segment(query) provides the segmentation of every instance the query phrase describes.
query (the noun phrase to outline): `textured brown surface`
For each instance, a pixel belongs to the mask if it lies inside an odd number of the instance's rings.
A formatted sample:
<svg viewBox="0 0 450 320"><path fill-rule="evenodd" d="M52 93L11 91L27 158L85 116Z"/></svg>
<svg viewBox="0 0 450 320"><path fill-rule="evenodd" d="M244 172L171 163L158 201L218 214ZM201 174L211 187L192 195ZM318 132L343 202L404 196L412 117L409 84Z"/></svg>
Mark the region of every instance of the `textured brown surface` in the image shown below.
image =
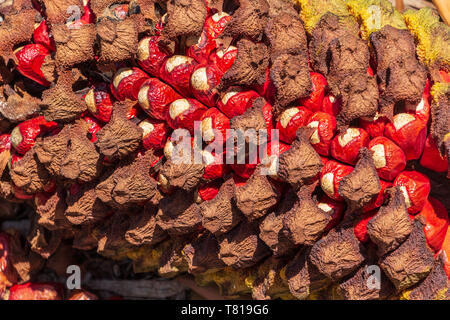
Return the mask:
<svg viewBox="0 0 450 320"><path fill-rule="evenodd" d="M257 83L261 79L265 79L266 70L269 65L269 51L266 45L262 43L254 43L246 39L239 40L236 45L238 52L232 67L225 73L221 80L219 87L219 89L224 89L232 85L252 85Z"/></svg>
<svg viewBox="0 0 450 320"><path fill-rule="evenodd" d="M236 205L250 222L265 216L273 206L277 204L279 198L279 194L274 186L266 175L264 175L257 169L247 181L245 185L236 189Z"/></svg>
<svg viewBox="0 0 450 320"><path fill-rule="evenodd" d="M368 203L375 197L378 195L381 189L380 181L373 162L372 152L366 148L361 148L359 154L359 159L353 171L344 177L342 179L339 184L338 192L346 201L350 210L353 211L361 208Z"/></svg>
<svg viewBox="0 0 450 320"><path fill-rule="evenodd" d="M408 30L400 30L386 24L380 31L375 32L370 35L370 40L375 52L377 63L377 76L380 82L380 101L382 113L390 119L393 117L394 105L401 102L416 105L421 101L427 77L427 73L425 68L416 58L414 39Z"/></svg>
<svg viewBox="0 0 450 320"><path fill-rule="evenodd" d="M242 220L243 216L236 206L235 187L234 179L230 178L225 182L224 182L220 188L218 193L214 199L203 202L200 206L202 217L202 225L210 232L217 236L221 235L228 232Z"/></svg>
<svg viewBox="0 0 450 320"><path fill-rule="evenodd" d="M115 106L110 122L101 129L97 134L98 139L95 144L102 155L106 156L111 161L116 161L124 158L133 152L136 151L139 146L142 139L142 129L132 122L126 119L125 115L120 112L122 110L116 110L120 107L118 102Z"/></svg>
<svg viewBox="0 0 450 320"><path fill-rule="evenodd" d="M43 190L44 187L51 179L49 174L43 165L39 163L34 148L25 154L23 158L13 164L12 168L10 172L13 183L27 193L32 194Z"/></svg>
<svg viewBox="0 0 450 320"><path fill-rule="evenodd" d="M258 238L257 231L254 225L246 222L241 222L238 226L226 234L218 237L220 250L219 251L219 257L225 264L234 268L244 268L252 266L256 264L265 257L270 254L270 252L266 245Z"/></svg>
<svg viewBox="0 0 450 320"><path fill-rule="evenodd" d="M355 236L352 227L343 223L343 224L332 230L325 236L314 244L311 250L310 257L311 262L317 267L320 272L332 280L336 281L341 279L355 270L365 261L365 249Z"/></svg>
<svg viewBox="0 0 450 320"><path fill-rule="evenodd" d="M80 116L87 108L87 106L82 99L73 92L72 86L74 79L70 71L66 71L59 74L59 76L55 86L45 91L42 96L42 103L41 108L44 109L43 113L47 121L52 121L71 122Z"/></svg>
<svg viewBox="0 0 450 320"><path fill-rule="evenodd" d="M233 13L231 18L224 31L224 35L234 37L241 37L251 39L255 41L260 40L265 26L266 25L269 11L269 6L266 0L238 0L239 8Z"/></svg>
<svg viewBox="0 0 450 320"><path fill-rule="evenodd" d="M330 281L321 273L319 271L315 265L310 262L309 258L310 250L308 249L304 249L299 251L291 261L287 264L285 273L291 294L298 299L305 299L312 293L329 285Z"/></svg>
<svg viewBox="0 0 450 320"><path fill-rule="evenodd" d="M306 54L282 54L272 59L272 63L269 74L269 77L272 82L275 89L274 99L275 103L274 108L285 108L292 103L301 98L308 97L312 92L312 83L309 75L308 60Z"/></svg>
<svg viewBox="0 0 450 320"><path fill-rule="evenodd" d="M283 228L283 220L286 215L298 200L297 194L294 191L290 190L284 194L276 210L270 213L260 222L259 227L260 231L259 238L271 249L274 256L282 256L291 253L296 247L286 235Z"/></svg>
<svg viewBox="0 0 450 320"><path fill-rule="evenodd" d="M367 232L370 238L378 247L379 256L381 256L397 248L408 237L412 230L412 225L406 206L403 195L399 187L395 187L386 191L389 196L388 202L380 208L377 214L371 219L367 225Z"/></svg>
<svg viewBox="0 0 450 320"><path fill-rule="evenodd" d="M297 133L297 139L292 144L291 148L279 156L279 166L277 174L277 177L293 186L294 188L298 188L303 185L310 183L320 172L323 166L321 158L312 146L309 140L312 133L312 130L308 128L300 128Z"/></svg>
<svg viewBox="0 0 450 320"><path fill-rule="evenodd" d="M407 240L396 250L388 254L380 259L380 266L395 286L398 291L406 289L414 285L426 277L433 267L433 251L427 246L423 229L423 224L419 219L415 219L413 229Z"/></svg>

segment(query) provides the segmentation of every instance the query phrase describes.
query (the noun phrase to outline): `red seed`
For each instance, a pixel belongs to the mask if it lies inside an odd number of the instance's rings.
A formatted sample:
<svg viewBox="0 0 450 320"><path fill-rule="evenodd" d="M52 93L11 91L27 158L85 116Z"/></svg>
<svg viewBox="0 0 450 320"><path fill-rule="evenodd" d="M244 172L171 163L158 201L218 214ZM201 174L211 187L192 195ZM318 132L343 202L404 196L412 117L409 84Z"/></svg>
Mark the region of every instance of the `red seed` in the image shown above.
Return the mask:
<svg viewBox="0 0 450 320"><path fill-rule="evenodd" d="M312 113L310 110L302 106L294 107L284 110L276 124L276 127L279 131L279 136L280 140L290 144L296 139L296 133L298 128L302 127L306 125Z"/></svg>
<svg viewBox="0 0 450 320"><path fill-rule="evenodd" d="M194 134L194 121L200 121L203 114L207 109L207 108L195 99L178 99L171 103L167 112L166 117L167 123L174 129L183 128L189 130L190 134Z"/></svg>
<svg viewBox="0 0 450 320"><path fill-rule="evenodd" d="M44 62L45 58L50 56L50 53L47 48L40 44L29 44L16 50L15 53L18 63L16 68L21 74L30 79L46 87L50 86L50 82L46 79L41 69L42 65Z"/></svg>
<svg viewBox="0 0 450 320"><path fill-rule="evenodd" d="M366 147L369 142L369 136L367 132L363 129L350 127L344 132L334 137L332 141L330 146L330 150L332 157L343 162L354 165L357 162L360 148Z"/></svg>
<svg viewBox="0 0 450 320"><path fill-rule="evenodd" d="M230 87L227 91L218 102L217 106L227 117L231 119L236 116L242 115L246 110L252 106L254 100L260 96L254 91L242 91L242 89L235 87Z"/></svg>
<svg viewBox="0 0 450 320"><path fill-rule="evenodd" d="M445 238L446 233L448 228L450 224L449 216L445 207L441 202L431 197L429 197L419 215L425 218L426 223L424 227L424 231L427 242L430 247L436 252L440 249Z"/></svg>
<svg viewBox="0 0 450 320"><path fill-rule="evenodd" d="M438 172L448 172L448 161L447 156L442 156L433 138L430 133L427 138L425 144L423 153L420 159L420 164L424 167L431 170Z"/></svg>
<svg viewBox="0 0 450 320"><path fill-rule="evenodd" d="M153 119L149 118L140 122L138 126L143 129L143 141L142 139L143 146L146 150L153 149L157 150L159 149L163 149L171 130L170 129L166 122Z"/></svg>
<svg viewBox="0 0 450 320"><path fill-rule="evenodd" d="M116 73L111 84L111 91L115 97L118 101L123 101L127 99L133 100L137 100L138 96L139 90L144 82L149 78L147 74L138 68L120 68Z"/></svg>
<svg viewBox="0 0 450 320"><path fill-rule="evenodd" d="M222 144L226 142L227 136L227 132L230 128L230 120L222 113L216 108L210 108L202 115L200 119L201 123L201 130L203 139L207 144L211 143Z"/></svg>
<svg viewBox="0 0 450 320"><path fill-rule="evenodd" d="M196 67L191 76L190 83L192 92L195 98L204 104L209 107L215 106L218 98L218 91L216 87L220 82L221 78L223 74L218 68L213 65L200 65Z"/></svg>
<svg viewBox="0 0 450 320"><path fill-rule="evenodd" d="M368 147L373 153L373 158L375 167L380 178L390 181L394 180L397 175L405 168L406 164L406 160L405 155L401 148L397 146L394 142L385 137L377 137L370 141Z"/></svg>
<svg viewBox="0 0 450 320"><path fill-rule="evenodd" d="M310 75L312 83L313 91L308 98L303 98L299 100L299 104L309 109L313 112L321 111L322 109L323 101L325 93L325 89L327 85L327 82L324 76L320 74L315 72L311 72Z"/></svg>
<svg viewBox="0 0 450 320"><path fill-rule="evenodd" d="M158 79L154 78L150 78L142 84L138 96L138 100L141 107L147 114L156 119L165 120L166 118L167 111L171 103L178 99L182 98L173 88Z"/></svg>
<svg viewBox="0 0 450 320"><path fill-rule="evenodd" d="M410 214L415 214L422 210L427 200L428 196L430 192L430 182L428 178L424 175L416 171L404 171L400 173L394 181L393 185L396 186L398 185L402 191L404 196L406 205Z"/></svg>
<svg viewBox="0 0 450 320"><path fill-rule="evenodd" d="M344 201L344 199L339 195L338 190L339 184L343 177L344 177L353 171L353 167L346 165L340 163L333 160L328 160L324 166L320 174L320 184L323 191L331 198L338 201Z"/></svg>
<svg viewBox="0 0 450 320"><path fill-rule="evenodd" d="M337 98L334 95L330 94L324 97L321 111L332 115L335 117L340 113L341 109L341 100Z"/></svg>
<svg viewBox="0 0 450 320"><path fill-rule="evenodd" d="M419 159L424 147L426 138L426 124L418 118L418 116L407 113L401 113L394 116L393 123L387 123L385 129L385 136L395 142L404 152L407 160L412 160Z"/></svg>
<svg viewBox="0 0 450 320"><path fill-rule="evenodd" d="M23 155L34 146L36 138L41 135L49 132L58 128L58 124L52 121L48 123L43 116L39 116L39 117L27 120L21 123L14 128L11 133L11 144L14 148L16 152Z"/></svg>
<svg viewBox="0 0 450 320"><path fill-rule="evenodd" d="M382 116L378 113L372 118L360 118L359 123L362 128L367 131L370 137L373 138L384 135L385 127L386 123L389 122L387 118Z"/></svg>
<svg viewBox="0 0 450 320"><path fill-rule="evenodd" d="M162 65L160 71L160 77L163 81L167 83L176 89L179 93L185 97L191 97L192 93L190 89L190 79L193 72L195 68L198 64L193 58L186 56L178 55L174 55L166 60Z"/></svg>
<svg viewBox="0 0 450 320"><path fill-rule="evenodd" d="M113 106L109 92L105 83L100 83L92 87L84 97L85 102L88 107L88 109L93 116L99 120L103 122L109 122L112 112Z"/></svg>
<svg viewBox="0 0 450 320"><path fill-rule="evenodd" d="M336 122L336 118L329 114L322 112L317 112L313 113L308 121L307 126L316 129L309 140L314 148L320 155L327 156L330 154L330 147L332 139L335 135L337 126Z"/></svg>
<svg viewBox="0 0 450 320"><path fill-rule="evenodd" d="M138 45L137 58L139 66L144 70L153 76L159 77L161 68L164 63L169 57L173 55L173 52L170 48L159 42L162 38L159 36L154 36L150 37L146 37L141 40Z"/></svg>

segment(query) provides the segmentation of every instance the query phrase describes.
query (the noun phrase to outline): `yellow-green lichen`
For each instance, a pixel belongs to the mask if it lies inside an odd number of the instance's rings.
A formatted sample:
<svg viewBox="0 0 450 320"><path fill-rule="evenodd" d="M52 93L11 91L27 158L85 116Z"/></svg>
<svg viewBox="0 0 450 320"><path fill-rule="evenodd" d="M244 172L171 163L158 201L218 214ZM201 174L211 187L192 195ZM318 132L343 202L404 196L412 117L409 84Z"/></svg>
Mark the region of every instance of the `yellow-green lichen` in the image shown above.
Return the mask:
<svg viewBox="0 0 450 320"><path fill-rule="evenodd" d="M338 16L341 22L350 24L354 22L354 18L350 15L346 7L345 0L297 0L301 7L300 17L304 21L306 32L311 33L314 27L327 12L333 13L334 15Z"/></svg>
<svg viewBox="0 0 450 320"><path fill-rule="evenodd" d="M414 36L417 44L417 54L421 61L430 68L436 67L441 69L450 70L450 27L439 21L439 16L434 11L429 8L425 8L418 10L408 10L404 13L404 17L407 27Z"/></svg>
<svg viewBox="0 0 450 320"><path fill-rule="evenodd" d="M437 83L434 83L431 89L431 94L434 102L437 103L440 96L450 93L450 83L439 82L435 82Z"/></svg>
<svg viewBox="0 0 450 320"><path fill-rule="evenodd" d="M348 10L358 21L361 27L361 35L363 39L368 39L371 33L378 31L387 25L389 25L398 29L407 29L405 22L401 13L396 10L388 0L347 0L346 2Z"/></svg>

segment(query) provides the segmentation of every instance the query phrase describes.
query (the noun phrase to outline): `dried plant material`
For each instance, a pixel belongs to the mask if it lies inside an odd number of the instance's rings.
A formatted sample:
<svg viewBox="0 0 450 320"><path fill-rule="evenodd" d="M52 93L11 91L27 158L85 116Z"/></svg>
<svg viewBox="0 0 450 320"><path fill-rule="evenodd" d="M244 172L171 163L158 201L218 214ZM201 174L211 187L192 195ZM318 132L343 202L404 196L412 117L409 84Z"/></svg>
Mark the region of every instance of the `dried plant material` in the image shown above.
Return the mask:
<svg viewBox="0 0 450 320"><path fill-rule="evenodd" d="M432 269L434 261L433 256L433 252L427 245L425 236L423 230L423 224L418 218L414 220L413 230L407 240L402 243L399 248L380 259L380 266L395 286L398 292L410 287L416 284L427 276Z"/></svg>
<svg viewBox="0 0 450 320"><path fill-rule="evenodd" d="M238 50L237 55L233 64L230 69L226 72L222 78L218 88L220 90L224 89L232 85L250 86L259 83L260 79L265 79L266 71L269 64L269 51L266 45L262 43L254 43L246 39L239 40L236 45Z"/></svg>
<svg viewBox="0 0 450 320"><path fill-rule="evenodd" d="M150 172L152 165L157 158L150 150L144 156L137 158L132 162L126 161L121 165L110 175L97 184L95 191L100 200L109 206L116 209L124 209L134 205L139 205L148 201L153 202L154 205L159 201L160 195L157 189L157 183L155 179L151 177Z"/></svg>
<svg viewBox="0 0 450 320"><path fill-rule="evenodd" d="M211 200L203 202L200 206L202 217L202 226L216 236L219 236L228 232L238 224L242 219L242 215L236 206L236 200L235 196L236 188L233 178L229 178L226 182L222 184L217 195Z"/></svg>
<svg viewBox="0 0 450 320"><path fill-rule="evenodd" d="M341 129L347 125L353 120L362 117L374 117L378 109L378 88L375 78L367 74L369 63L369 52L367 43L356 36L352 34L344 34L344 35L331 41L329 50L330 62L327 78L331 91L336 97L341 97L342 101L342 109L337 118L338 123Z"/></svg>
<svg viewBox="0 0 450 320"><path fill-rule="evenodd" d="M202 31L203 25L207 15L207 10L205 2L201 0L171 0L167 2L167 21L163 30L163 35L170 39L174 39L180 36L190 36L199 37Z"/></svg>
<svg viewBox="0 0 450 320"><path fill-rule="evenodd" d="M220 248L219 253L219 258L228 266L235 268L244 268L252 266L256 264L265 257L270 254L270 250L265 245L258 237L256 228L253 223L241 222L238 226L226 234L219 237L218 238Z"/></svg>
<svg viewBox="0 0 450 320"><path fill-rule="evenodd" d="M56 48L55 60L60 67L65 68L69 68L77 64L91 60L94 58L94 41L96 40L95 29L95 25L91 24L84 24L76 28L69 28L64 24L52 26L52 33L55 40Z"/></svg>
<svg viewBox="0 0 450 320"><path fill-rule="evenodd" d="M261 37L268 19L269 5L266 0L238 0L239 8L233 13L231 18L224 30L223 35L235 38L241 37L250 39L257 42Z"/></svg>
<svg viewBox="0 0 450 320"><path fill-rule="evenodd" d="M277 177L290 184L295 188L299 188L303 185L310 183L314 180L321 171L323 167L322 161L319 155L312 146L310 142L310 138L314 130L310 128L300 128L297 132L297 139L292 144L291 148L283 153L279 157L279 166L277 174Z"/></svg>
<svg viewBox="0 0 450 320"><path fill-rule="evenodd" d="M8 88L9 93L7 100L0 102L0 112L1 116L8 120L9 122L14 123L21 122L29 119L35 117L40 110L39 104L40 100L24 92L22 96L14 92L12 88Z"/></svg>
<svg viewBox="0 0 450 320"><path fill-rule="evenodd" d="M258 167L251 177L247 181L245 185L236 189L236 206L246 217L249 222L260 218L266 215L272 207L276 205L279 198L279 194L277 190L266 175L263 175Z"/></svg>
<svg viewBox="0 0 450 320"><path fill-rule="evenodd" d="M295 245L313 245L322 235L331 218L329 214L321 209L316 201L311 198L311 187L304 187L298 192L299 201L294 204L292 209L287 212L283 219L283 226L287 236Z"/></svg>
<svg viewBox="0 0 450 320"><path fill-rule="evenodd" d="M56 251L60 244L62 239L62 235L61 231L50 231L41 226L40 226L35 223L34 224L27 238L31 246L31 249L45 259L47 259Z"/></svg>
<svg viewBox="0 0 450 320"><path fill-rule="evenodd" d="M11 178L14 185L21 189L26 193L33 194L40 191L43 191L45 186L48 184L51 178L48 172L43 165L39 163L34 148L25 154L23 158L14 163L10 171Z"/></svg>
<svg viewBox="0 0 450 320"><path fill-rule="evenodd" d="M93 12L97 17L103 16L108 10L109 12L109 8L116 4L125 3L130 1L114 0L95 0L97 1L93 1L89 4Z"/></svg>
<svg viewBox="0 0 450 320"><path fill-rule="evenodd" d="M368 263L366 262L354 273L339 283L337 290L338 295L347 300L384 300L395 293L395 289L393 285L382 271L380 273L380 278L376 278L375 274L373 273L374 267L379 267L374 263Z"/></svg>
<svg viewBox="0 0 450 320"><path fill-rule="evenodd" d="M99 176L101 169L101 158L94 145L91 143L87 137L87 129L79 124L72 127L70 133L70 142L67 147L65 155L61 162L60 176L71 181L77 181L81 183L86 182L90 182Z"/></svg>
<svg viewBox="0 0 450 320"><path fill-rule="evenodd" d="M75 94L72 88L74 81L71 71L66 71L59 74L59 76L55 86L43 92L41 107L46 120L50 121L71 122L80 116L87 108L87 106L81 98Z"/></svg>
<svg viewBox="0 0 450 320"><path fill-rule="evenodd" d="M280 298L283 299L292 299L293 297L290 293L288 288L286 285L283 272L284 272L285 263L272 257L270 257L257 267L256 278L251 284L252 290L252 298L256 300L267 300Z"/></svg>
<svg viewBox="0 0 450 320"><path fill-rule="evenodd" d="M269 18L274 18L280 14L285 13L287 13L291 15L296 16L299 14L294 6L294 3L289 2L282 0L268 0L269 8Z"/></svg>
<svg viewBox="0 0 450 320"><path fill-rule="evenodd" d="M409 300L449 300L448 292L450 291L450 281L447 276L444 269L444 259L442 255L439 255L435 261L433 267L431 271L425 279L421 283L409 290L402 292L401 298Z"/></svg>
<svg viewBox="0 0 450 320"><path fill-rule="evenodd" d="M180 188L186 191L193 191L200 183L206 166L202 163L195 163L194 155L194 151L192 149L191 160L185 162L184 160L180 163L171 159L167 160L163 165L160 171L160 176L162 176L167 180L168 186Z"/></svg>
<svg viewBox="0 0 450 320"><path fill-rule="evenodd" d="M449 135L448 134L450 131L450 83L435 83L432 88L431 92L433 99L431 109L432 114L431 117L432 118L431 125L431 135L435 140L440 150L441 154L446 155L447 152L450 153L450 148L446 148L446 144L450 143Z"/></svg>
<svg viewBox="0 0 450 320"><path fill-rule="evenodd" d="M401 30L387 25L379 31L372 33L370 37L371 43L375 51L377 62L377 76L380 82L379 86L380 90L380 101L382 113L390 119L393 117L393 106L398 103L406 103L416 105L421 101L424 90L427 77L427 73L425 67L416 59L414 39L408 30Z"/></svg>
<svg viewBox="0 0 450 320"><path fill-rule="evenodd" d="M101 154L108 158L111 161L116 161L124 158L133 152L136 151L139 146L142 139L142 129L126 118L126 115L122 112L129 102L125 101L125 102L115 104L113 113L110 122L103 127L96 135L98 139L95 144L99 150Z"/></svg>
<svg viewBox="0 0 450 320"><path fill-rule="evenodd" d="M219 259L218 254L219 250L218 243L213 234L205 233L198 237L188 244L183 248L182 252L188 264L188 271L192 274L196 274L206 272L212 272L216 271L225 267L225 264Z"/></svg>
<svg viewBox="0 0 450 320"><path fill-rule="evenodd" d="M291 189L285 193L283 198L275 211L270 213L260 222L259 227L260 232L259 237L271 250L274 256L284 256L291 253L297 247L287 236L283 228L283 220L289 210L291 210L295 203L299 201L296 193Z"/></svg>
<svg viewBox="0 0 450 320"><path fill-rule="evenodd" d="M69 19L73 13L72 11L68 10L69 7L74 6L78 7L79 9L83 8L83 0L40 0L44 6L46 14L48 19L51 24L66 23Z"/></svg>
<svg viewBox="0 0 450 320"><path fill-rule="evenodd" d="M174 277L179 274L188 270L188 264L186 259L183 254L182 250L185 246L189 240L182 238L172 238L166 245L159 260L158 274L163 277L170 278Z"/></svg>
<svg viewBox="0 0 450 320"><path fill-rule="evenodd" d="M0 178L0 197L6 200L11 201L16 200L13 191L13 186L10 175L9 170L3 172Z"/></svg>
<svg viewBox="0 0 450 320"><path fill-rule="evenodd" d="M356 23L355 19L350 15L346 6L346 1L342 0L297 0L301 7L300 16L305 25L306 30L310 33L315 28L322 17L329 13L334 15L338 17L340 23L344 26L348 26Z"/></svg>
<svg viewBox="0 0 450 320"><path fill-rule="evenodd" d="M359 159L353 171L344 177L342 179L339 184L338 192L346 201L351 212L361 208L368 203L375 197L378 195L381 189L380 181L373 161L372 152L366 148L360 149Z"/></svg>
<svg viewBox="0 0 450 320"><path fill-rule="evenodd" d="M195 203L193 194L180 189L170 195L162 199L159 204L159 210L157 214L157 222L160 227L171 235L174 236L189 234L199 230L202 218L199 206Z"/></svg>
<svg viewBox="0 0 450 320"><path fill-rule="evenodd" d="M67 207L65 214L66 218L74 225L85 225L94 223L102 220L111 213L110 209L97 197L95 190L95 185L89 184L81 186L76 185L72 187L66 199Z"/></svg>
<svg viewBox="0 0 450 320"><path fill-rule="evenodd" d="M23 244L22 237L19 231L15 230L8 231L10 238L10 260L12 265L23 282L30 281L32 275L36 274L41 270L44 265L45 261L37 252L31 251L29 247L24 247Z"/></svg>
<svg viewBox="0 0 450 320"><path fill-rule="evenodd" d="M87 226L82 226L74 232L74 236L72 244L73 249L84 250L91 250L97 248L98 241L94 236L92 232L92 226L86 225Z"/></svg>
<svg viewBox="0 0 450 320"><path fill-rule="evenodd" d="M297 299L304 300L313 293L321 290L325 288L330 284L330 280L317 269L315 265L311 263L309 259L310 249L304 249L299 251L291 261L286 266L285 274L291 294Z"/></svg>
<svg viewBox="0 0 450 320"><path fill-rule="evenodd" d="M225 298L236 298L241 297L244 295L251 294L251 290L247 284L253 277L253 273L255 272L255 268L250 268L246 269L236 270L230 267L225 267L224 269L214 273L207 273L200 275L196 277L196 281L202 285L214 283L218 286L220 291L220 295Z"/></svg>
<svg viewBox="0 0 450 320"><path fill-rule="evenodd" d="M365 249L356 237L352 227L348 225L348 223L344 222L335 229L331 230L328 234L313 245L310 255L310 260L318 269L322 273L332 280L337 281L348 275L354 271L364 262L366 253Z"/></svg>
<svg viewBox="0 0 450 320"><path fill-rule="evenodd" d="M381 207L378 212L367 224L367 232L370 238L378 247L378 253L380 257L391 251L396 249L402 242L406 240L412 230L412 224L408 214L403 194L399 187L395 187L387 190L389 197L388 203L382 206Z"/></svg>
<svg viewBox="0 0 450 320"><path fill-rule="evenodd" d="M361 23L361 33L363 39L368 39L370 35L388 26L398 29L406 29L406 25L401 12L396 10L391 2L387 0L367 0L359 1L351 0L346 2L349 12ZM377 14L378 23L373 23L375 14Z"/></svg>
<svg viewBox="0 0 450 320"><path fill-rule="evenodd" d="M302 23L298 16L287 13L281 13L270 19L265 28L265 33L269 43L270 53L271 58L274 59L279 55L284 53L296 55L307 53L307 41L305 31Z"/></svg>
<svg viewBox="0 0 450 320"><path fill-rule="evenodd" d="M34 29L34 24L32 23L38 13L31 7L27 9L19 9L19 12L8 14L4 14L0 29L0 54L6 59L13 58L13 50L15 45L27 42L31 39Z"/></svg>
<svg viewBox="0 0 450 320"><path fill-rule="evenodd" d="M80 183L92 181L99 176L101 169L101 158L95 147L87 137L87 129L81 121L73 125L66 125L62 131L55 135L37 139L35 149L40 163L42 163L51 174L57 177Z"/></svg>
<svg viewBox="0 0 450 320"><path fill-rule="evenodd" d="M69 228L71 225L67 219L64 214L67 207L65 199L64 189L60 188L53 193L49 196L43 193L35 196L35 202L36 212L38 216L37 223L38 225L43 226L47 229L51 231Z"/></svg>
<svg viewBox="0 0 450 320"><path fill-rule="evenodd" d="M234 143L232 145L234 149L235 158L240 152L248 152L250 149L250 144L254 146L257 144L261 147L270 133L268 131L272 128L268 128L266 120L265 108L266 102L264 98L260 97L253 101L252 106L246 110L243 114L236 116L231 119L231 129L235 130L236 134L228 138L233 139ZM242 139L245 139L245 143L240 143ZM246 134L247 132L254 133L254 135ZM268 130L265 133L264 130ZM227 148L229 143L227 142Z"/></svg>
<svg viewBox="0 0 450 320"><path fill-rule="evenodd" d="M343 36L346 34L351 34L356 35L359 31L359 26L354 19L347 20L345 24L340 20L341 16L337 16L330 12L323 14L320 20L313 29L311 33L311 40L309 46L309 52L312 68L316 71L324 75L327 75L330 62L328 57L330 53L330 44L335 39Z"/></svg>
<svg viewBox="0 0 450 320"><path fill-rule="evenodd" d="M37 156L40 163L43 164L50 174L56 176L60 176L61 165L64 160L68 145L69 145L70 133L70 125L66 125L58 134L45 137L41 137L37 138L36 143L34 148Z"/></svg>
<svg viewBox="0 0 450 320"><path fill-rule="evenodd" d="M312 92L312 85L308 65L308 59L305 53L299 54L285 54L277 55L276 58L272 58L272 63L269 74L269 78L273 83L275 91L274 95L275 105L276 108L285 108L298 99L308 97Z"/></svg>
<svg viewBox="0 0 450 320"><path fill-rule="evenodd" d="M407 26L409 30L414 36L417 44L416 51L421 62L428 66L432 79L436 81L440 81L439 70L443 69L449 71L450 59L450 54L448 47L450 44L450 39L448 35L450 30L450 27L440 20L439 14L431 8L423 8L419 10L407 10L403 15Z"/></svg>
<svg viewBox="0 0 450 320"><path fill-rule="evenodd" d="M129 227L130 222L129 217L125 212L117 212L95 231L95 236L98 240L97 254L98 253L111 259L120 260L127 257L127 253L134 247L126 241L124 236Z"/></svg>
<svg viewBox="0 0 450 320"><path fill-rule="evenodd" d="M100 20L97 24L97 35L100 42L100 57L99 59L102 63L117 62L135 57L138 47L138 28L137 21L132 17L128 17L125 19L120 21L116 21L105 18Z"/></svg>
<svg viewBox="0 0 450 320"><path fill-rule="evenodd" d="M157 223L156 216L157 211L157 207L147 203L142 211L132 216L132 221L130 222L130 226L129 230L125 233L125 237L126 241L133 245L139 246L146 245L152 246L157 244L164 240L168 236L161 228Z"/></svg>

